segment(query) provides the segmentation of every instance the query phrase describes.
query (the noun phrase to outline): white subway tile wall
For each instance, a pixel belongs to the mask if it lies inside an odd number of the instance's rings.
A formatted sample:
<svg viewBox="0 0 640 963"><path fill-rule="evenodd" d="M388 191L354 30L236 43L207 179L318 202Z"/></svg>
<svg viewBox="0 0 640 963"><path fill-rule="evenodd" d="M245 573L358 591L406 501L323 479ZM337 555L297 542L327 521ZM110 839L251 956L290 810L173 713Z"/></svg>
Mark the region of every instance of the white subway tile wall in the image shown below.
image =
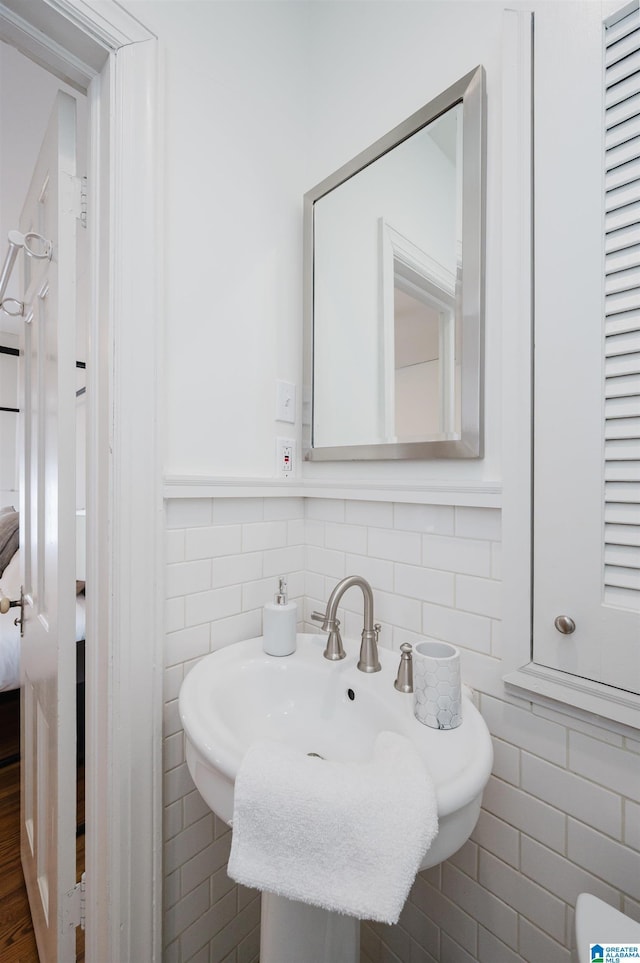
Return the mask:
<svg viewBox="0 0 640 963"><path fill-rule="evenodd" d="M276 594L279 575L287 576L290 599L298 603L301 620L304 609L304 501L298 498L228 498L169 500L166 507L166 605L164 746L164 963L256 963L259 953L260 894L236 885L226 874L231 832L205 805L194 786L186 766L184 736L178 715L178 692L186 674L199 658L221 647L262 633L262 606Z"/></svg>
<svg viewBox="0 0 640 963"><path fill-rule="evenodd" d="M359 573L372 583L382 644L397 651L401 643L427 635L452 642L462 648L464 680L476 690L481 711L494 737L495 767L484 796L482 813L471 840L446 863L419 875L397 927L363 924L361 961L369 963L574 963L573 926L575 901L579 892L590 891L640 921L640 743L623 734L520 699L498 699L501 637L500 511L493 509L308 498L176 499L167 502L167 631L165 651L165 963L256 963L259 950L259 896L233 884L225 874L230 833L204 806L187 772L177 705L179 686L192 664L211 650L261 633L262 605L272 597L278 574L288 575L291 598L298 603L300 628L317 631L309 613L323 607L338 578ZM348 592L341 615L346 635L359 636L362 614L361 593Z"/></svg>

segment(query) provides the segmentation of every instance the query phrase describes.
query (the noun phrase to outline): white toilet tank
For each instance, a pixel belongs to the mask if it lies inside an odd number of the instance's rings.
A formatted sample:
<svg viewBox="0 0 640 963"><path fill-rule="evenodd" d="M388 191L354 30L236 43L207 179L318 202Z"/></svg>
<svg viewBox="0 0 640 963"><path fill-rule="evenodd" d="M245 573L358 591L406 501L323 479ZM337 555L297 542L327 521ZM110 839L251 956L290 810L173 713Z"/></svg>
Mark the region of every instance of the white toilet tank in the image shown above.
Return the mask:
<svg viewBox="0 0 640 963"><path fill-rule="evenodd" d="M640 949L640 924L620 912L606 903L590 894L583 893L579 895L576 905L575 927L578 958L579 963L592 963L590 945L599 943L604 946L608 943L622 944L626 943L637 944Z"/></svg>

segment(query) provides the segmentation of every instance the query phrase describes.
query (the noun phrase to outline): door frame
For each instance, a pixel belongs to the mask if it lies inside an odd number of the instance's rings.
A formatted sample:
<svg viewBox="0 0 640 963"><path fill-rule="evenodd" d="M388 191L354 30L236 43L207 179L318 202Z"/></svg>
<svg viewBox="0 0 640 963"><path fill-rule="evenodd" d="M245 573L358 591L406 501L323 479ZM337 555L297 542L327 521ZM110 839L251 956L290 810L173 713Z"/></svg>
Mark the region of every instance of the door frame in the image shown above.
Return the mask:
<svg viewBox="0 0 640 963"><path fill-rule="evenodd" d="M88 228L91 252L91 296L88 366L92 376L87 387L87 518L86 801L86 961L160 961L162 910L162 571L163 521L158 400L162 337L159 288L160 180L157 95L159 67L156 37L113 0L46 0L26 5L7 0L0 4L0 25L18 49L88 95L90 128Z"/></svg>

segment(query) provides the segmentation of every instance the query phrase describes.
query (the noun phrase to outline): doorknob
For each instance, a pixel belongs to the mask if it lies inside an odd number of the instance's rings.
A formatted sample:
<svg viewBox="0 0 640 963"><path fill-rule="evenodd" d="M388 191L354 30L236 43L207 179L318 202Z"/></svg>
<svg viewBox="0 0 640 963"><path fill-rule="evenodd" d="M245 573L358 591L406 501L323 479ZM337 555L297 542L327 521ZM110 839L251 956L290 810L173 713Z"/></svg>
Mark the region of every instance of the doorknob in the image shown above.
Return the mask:
<svg viewBox="0 0 640 963"><path fill-rule="evenodd" d="M24 613L25 600L23 586L21 586L20 597L20 601L12 601L10 604L11 607L20 605L20 616L14 619L14 625L19 626L21 639L24 635L24 624L25 620Z"/></svg>
<svg viewBox="0 0 640 963"><path fill-rule="evenodd" d="M20 626L20 634L22 638L24 635L24 629L23 625L24 621L24 598L23 587L21 586L20 600L11 600L0 591L0 614L5 614L13 607L20 607L20 616L14 619L14 625Z"/></svg>
<svg viewBox="0 0 640 963"><path fill-rule="evenodd" d="M575 631L576 625L575 621L571 617L564 615L560 615L555 618L554 623L556 629L563 635L570 635Z"/></svg>

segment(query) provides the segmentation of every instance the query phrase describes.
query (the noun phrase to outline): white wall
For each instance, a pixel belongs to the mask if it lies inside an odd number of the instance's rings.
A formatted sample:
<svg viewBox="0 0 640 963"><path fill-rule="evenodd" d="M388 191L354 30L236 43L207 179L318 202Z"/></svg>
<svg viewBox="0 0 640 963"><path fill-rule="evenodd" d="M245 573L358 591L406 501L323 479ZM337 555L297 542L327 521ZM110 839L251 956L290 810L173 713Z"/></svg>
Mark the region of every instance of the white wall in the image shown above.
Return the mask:
<svg viewBox="0 0 640 963"><path fill-rule="evenodd" d="M476 688L495 741L496 761L480 822L471 841L450 862L418 878L398 928L366 927L362 959L392 963L570 963L575 900L580 890L591 890L640 920L638 742L628 731L510 697L503 692L501 654L515 640L502 638L499 512L489 507L405 504L371 503L338 499L169 499L167 505L167 599L165 665L165 960L249 963L257 956L257 904L251 893L231 886L224 871L229 837L196 795L184 761L184 738L176 711L179 685L193 662L215 647L255 633L275 576L286 570L304 606L317 606L340 576L357 570L373 580L386 645L428 632L461 645L466 681ZM272 476L274 438L283 432L273 419L275 377L300 382L302 194L480 62L487 71L488 131L486 342L486 457L479 462L308 466L303 477L328 481L386 479L396 486L429 480L499 481L501 476L501 326L518 320L501 318L501 60L502 2L344 2L182 3L127 0L126 5L160 36L166 67L164 170L167 474ZM355 612L346 614L349 634L357 629ZM550 5L536 1L540 17Z"/></svg>
<svg viewBox="0 0 640 963"><path fill-rule="evenodd" d="M161 38L166 81L160 97L164 102L164 203L165 267L163 295L166 327L166 471L171 474L266 476L275 474L275 378L298 382L301 350L302 195L306 185L303 159L308 140L308 115L305 98L306 55L302 42L306 4L143 2L129 0L125 5Z"/></svg>
<svg viewBox="0 0 640 963"><path fill-rule="evenodd" d="M125 5L160 37L165 63L164 110L164 292L166 335L166 474L269 477L275 475L275 438L284 432L274 419L276 378L301 384L302 290L302 194L479 63L485 64L490 114L488 209L498 210L501 3L431 2L228 2L191 3L126 1ZM495 480L499 474L499 330L498 237L495 218L489 218L487 237L487 431L485 460L463 466L465 478ZM375 475L400 480L450 477L462 470L452 463L375 464ZM371 476L371 465L305 465L306 475L334 478Z"/></svg>

